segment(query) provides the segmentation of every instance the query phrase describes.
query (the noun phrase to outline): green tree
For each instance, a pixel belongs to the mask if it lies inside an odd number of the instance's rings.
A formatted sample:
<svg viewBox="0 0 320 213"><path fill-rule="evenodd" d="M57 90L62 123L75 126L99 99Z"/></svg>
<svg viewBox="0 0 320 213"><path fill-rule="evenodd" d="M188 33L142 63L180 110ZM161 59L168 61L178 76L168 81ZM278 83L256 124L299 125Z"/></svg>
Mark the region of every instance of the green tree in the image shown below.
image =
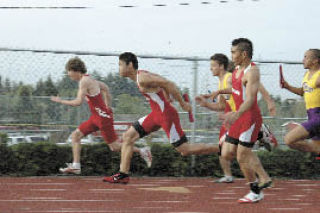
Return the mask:
<svg viewBox="0 0 320 213"><path fill-rule="evenodd" d="M40 79L37 83L35 89L33 93L34 96L44 96L45 87L44 83L42 79Z"/></svg>
<svg viewBox="0 0 320 213"><path fill-rule="evenodd" d="M24 85L19 87L14 97L14 107L13 105L14 110L13 117L20 123L39 123L40 119L40 116L41 112L37 109L35 107L33 101L32 93L33 89L31 86Z"/></svg>
<svg viewBox="0 0 320 213"><path fill-rule="evenodd" d="M117 96L116 106L115 111L116 114L140 114L145 113L145 112L150 110L148 106L147 108L144 104L145 100L139 97L132 96L128 94L122 94Z"/></svg>
<svg viewBox="0 0 320 213"><path fill-rule="evenodd" d="M102 81L107 84L110 90L113 97L116 97L121 94L128 94L134 96L140 96L141 98L141 93L140 93L136 84L136 82L130 80L122 77L117 74L108 74L108 76Z"/></svg>
<svg viewBox="0 0 320 213"><path fill-rule="evenodd" d="M10 93L11 91L11 83L9 78L7 78L5 79L4 92L6 93Z"/></svg>
<svg viewBox="0 0 320 213"><path fill-rule="evenodd" d="M57 88L59 96L64 97L75 97L77 93L78 85L78 83L77 82L72 80L66 75L64 75L64 76L57 84Z"/></svg>
<svg viewBox="0 0 320 213"><path fill-rule="evenodd" d="M52 82L51 76L48 76L47 80L44 83L44 95L47 96L54 96L58 95L58 90L54 84L53 80Z"/></svg>

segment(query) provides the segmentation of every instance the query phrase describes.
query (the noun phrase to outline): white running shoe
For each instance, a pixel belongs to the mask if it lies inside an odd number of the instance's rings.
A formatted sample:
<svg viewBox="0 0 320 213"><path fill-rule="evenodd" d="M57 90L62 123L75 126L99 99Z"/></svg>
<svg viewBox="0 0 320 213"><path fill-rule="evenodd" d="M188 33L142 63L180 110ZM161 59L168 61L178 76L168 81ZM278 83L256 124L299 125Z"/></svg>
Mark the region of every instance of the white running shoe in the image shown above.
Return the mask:
<svg viewBox="0 0 320 213"><path fill-rule="evenodd" d="M225 176L215 181L215 183L233 183L234 180L232 176Z"/></svg>
<svg viewBox="0 0 320 213"><path fill-rule="evenodd" d="M149 146L145 146L147 147L144 147L140 149L140 153L141 157L145 160L146 163L148 168L150 168L152 164L152 156L151 151Z"/></svg>
<svg viewBox="0 0 320 213"><path fill-rule="evenodd" d="M255 193L251 191L249 193L242 198L238 200L238 203L253 203L258 202L264 198L264 196L262 191L258 194Z"/></svg>
<svg viewBox="0 0 320 213"><path fill-rule="evenodd" d="M281 125L281 126L286 128L288 132L290 131L299 125L300 125L300 124L296 122L290 121L291 122L287 122Z"/></svg>
<svg viewBox="0 0 320 213"><path fill-rule="evenodd" d="M72 163L66 163L67 167L64 168L60 168L59 171L64 174L71 174L80 175L81 173L81 169L74 168Z"/></svg>

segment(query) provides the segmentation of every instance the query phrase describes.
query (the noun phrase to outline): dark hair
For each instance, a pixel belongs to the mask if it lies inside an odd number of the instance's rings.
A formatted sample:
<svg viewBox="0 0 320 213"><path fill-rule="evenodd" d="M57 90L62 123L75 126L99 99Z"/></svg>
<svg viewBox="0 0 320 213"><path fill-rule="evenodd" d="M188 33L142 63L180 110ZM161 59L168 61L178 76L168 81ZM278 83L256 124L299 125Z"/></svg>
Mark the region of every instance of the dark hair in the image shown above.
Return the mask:
<svg viewBox="0 0 320 213"><path fill-rule="evenodd" d="M230 61L232 62L229 62L227 70L228 72L233 73L234 69L235 71L235 66L234 62Z"/></svg>
<svg viewBox="0 0 320 213"><path fill-rule="evenodd" d="M67 62L65 67L67 71L72 71L77 72L86 73L87 71L85 64L79 57L75 57L68 60L70 61Z"/></svg>
<svg viewBox="0 0 320 213"><path fill-rule="evenodd" d="M314 57L317 59L318 59L318 64L320 64L320 49L310 49L308 50L312 52Z"/></svg>
<svg viewBox="0 0 320 213"><path fill-rule="evenodd" d="M220 65L222 64L223 65L225 70L227 70L229 62L228 57L226 55L218 53L219 54L214 54L210 59L218 62L219 66Z"/></svg>
<svg viewBox="0 0 320 213"><path fill-rule="evenodd" d="M242 51L246 51L248 55L249 58L252 59L253 53L253 45L251 41L249 39L245 38L237 38L239 39L234 39L232 42L232 46L238 46L238 48Z"/></svg>
<svg viewBox="0 0 320 213"><path fill-rule="evenodd" d="M131 62L134 68L134 69L138 69L138 60L136 55L130 52L126 52L122 53L119 57L119 60L124 61L126 64L127 65Z"/></svg>

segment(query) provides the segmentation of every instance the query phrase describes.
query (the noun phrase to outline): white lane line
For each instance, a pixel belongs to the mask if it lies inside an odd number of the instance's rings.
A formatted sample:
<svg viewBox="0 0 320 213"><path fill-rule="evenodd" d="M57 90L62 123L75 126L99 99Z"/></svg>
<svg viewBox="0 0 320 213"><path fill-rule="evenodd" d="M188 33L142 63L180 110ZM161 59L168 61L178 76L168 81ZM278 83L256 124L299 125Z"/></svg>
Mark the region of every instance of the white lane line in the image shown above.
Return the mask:
<svg viewBox="0 0 320 213"><path fill-rule="evenodd" d="M34 211L34 210L31 212L51 212L53 213L57 212L66 213L70 212L68 213L79 212L83 212L88 213L86 212L90 213L88 212L95 213L93 212L100 213L106 213L115 212L119 212L119 210L115 211L116 210L79 210L75 209L77 210L52 210L42 211L44 210L40 211ZM128 212L128 210L125 211Z"/></svg>
<svg viewBox="0 0 320 213"><path fill-rule="evenodd" d="M307 195L292 195L290 196L297 197L305 197Z"/></svg>
<svg viewBox="0 0 320 213"><path fill-rule="evenodd" d="M228 197L214 197L211 199L218 200L233 200L238 198Z"/></svg>
<svg viewBox="0 0 320 213"><path fill-rule="evenodd" d="M229 187L232 188L237 189L248 188L246 187L242 187L236 186L238 187Z"/></svg>
<svg viewBox="0 0 320 213"><path fill-rule="evenodd" d="M218 205L222 205L220 204L227 205L238 205L237 202L233 201L227 202L228 201L224 202L218 201L220 202L216 202L213 204Z"/></svg>
<svg viewBox="0 0 320 213"><path fill-rule="evenodd" d="M269 190L284 190L286 188L272 188Z"/></svg>
<svg viewBox="0 0 320 213"><path fill-rule="evenodd" d="M150 209L148 208L152 209L156 208L161 209L165 208L168 209L173 207L162 207L164 206L156 207L152 206L150 207L134 207L132 208L143 209Z"/></svg>
<svg viewBox="0 0 320 213"><path fill-rule="evenodd" d="M271 210L280 211L299 211L302 209L300 208L270 208Z"/></svg>
<svg viewBox="0 0 320 213"><path fill-rule="evenodd" d="M173 212L167 212L170 213L208 213L206 212L197 212L199 211L195 212L191 212L187 211L189 212L181 211L177 211Z"/></svg>
<svg viewBox="0 0 320 213"><path fill-rule="evenodd" d="M278 194L274 194L264 193L265 196L274 196Z"/></svg>
<svg viewBox="0 0 320 213"><path fill-rule="evenodd" d="M142 202L146 202L151 203L149 202L158 203L185 203L190 201L144 201Z"/></svg>
<svg viewBox="0 0 320 213"><path fill-rule="evenodd" d="M0 202L40 202L38 201L45 202L43 201L48 202L118 202L123 200L41 200L43 199L37 200L32 200L34 199L26 200L28 199L23 200L19 199L20 200L0 200Z"/></svg>
<svg viewBox="0 0 320 213"><path fill-rule="evenodd" d="M199 188L206 187L208 186L200 185L188 185L184 187L188 187L193 188Z"/></svg>
<svg viewBox="0 0 320 213"><path fill-rule="evenodd" d="M70 185L73 183L8 183L6 184L13 185Z"/></svg>
<svg viewBox="0 0 320 213"><path fill-rule="evenodd" d="M32 191L66 191L66 189L29 189Z"/></svg>
<svg viewBox="0 0 320 213"><path fill-rule="evenodd" d="M309 187L320 186L320 184L295 184L295 186L305 187Z"/></svg>
<svg viewBox="0 0 320 213"><path fill-rule="evenodd" d="M214 194L220 195L224 195L233 194L237 194L234 192L224 192L220 193L216 193Z"/></svg>
<svg viewBox="0 0 320 213"><path fill-rule="evenodd" d="M97 181L103 179L101 178L86 178L82 180L86 181Z"/></svg>
<svg viewBox="0 0 320 213"><path fill-rule="evenodd" d="M305 206L314 205L311 203L296 203L296 205L301 205Z"/></svg>
<svg viewBox="0 0 320 213"><path fill-rule="evenodd" d="M27 200L59 200L63 198L59 197L25 197L22 199Z"/></svg>
<svg viewBox="0 0 320 213"><path fill-rule="evenodd" d="M301 199L295 198L284 198L286 199L281 199L281 200L294 201L299 201Z"/></svg>
<svg viewBox="0 0 320 213"><path fill-rule="evenodd" d="M307 188L309 189L301 189L304 191L313 191L315 189L311 189Z"/></svg>
<svg viewBox="0 0 320 213"><path fill-rule="evenodd" d="M125 189L89 189L89 191L114 191L112 192L120 191L118 192L122 191L125 191Z"/></svg>
<svg viewBox="0 0 320 213"><path fill-rule="evenodd" d="M129 186L139 187L144 186L160 186L157 184L130 184Z"/></svg>

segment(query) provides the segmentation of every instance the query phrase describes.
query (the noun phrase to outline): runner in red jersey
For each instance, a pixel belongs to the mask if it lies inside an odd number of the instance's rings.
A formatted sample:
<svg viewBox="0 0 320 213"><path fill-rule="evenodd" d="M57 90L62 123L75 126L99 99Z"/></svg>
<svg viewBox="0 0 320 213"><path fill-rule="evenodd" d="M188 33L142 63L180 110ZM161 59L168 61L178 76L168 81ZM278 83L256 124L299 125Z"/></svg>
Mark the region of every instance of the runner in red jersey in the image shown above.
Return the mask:
<svg viewBox="0 0 320 213"><path fill-rule="evenodd" d="M80 160L81 146L80 142L82 138L89 134L100 130L101 135L104 139L112 151L121 151L121 145L120 140L117 136L113 126L113 114L111 108L111 96L107 85L102 82L95 80L85 73L87 72L84 62L80 58L76 57L69 60L66 65L66 68L68 75L72 80L79 81L79 88L77 98L73 100L63 100L58 97L51 97L52 101L63 104L73 106L80 106L84 100L87 100L91 113L91 115L89 119L81 124L71 135L72 139L73 163L67 163L67 168L60 168L60 172L67 174L81 174L81 169ZM151 163L151 155L150 148L147 147L142 149L134 148L134 151L139 153L146 161L149 167Z"/></svg>
<svg viewBox="0 0 320 213"><path fill-rule="evenodd" d="M258 134L262 124L262 117L257 102L257 94L260 84L260 75L258 67L252 62L253 46L250 40L243 38L233 40L231 51L233 61L237 67L233 73L232 78L232 96L236 105L236 111L227 113L224 122L228 130L225 142L234 145L230 147L222 150L222 157L228 159L236 149L238 163L243 173L250 186L250 192L242 198L237 201L241 203L248 203L257 202L263 199L262 189L272 183L270 179L267 183L261 182L260 186L256 179L255 173L257 173L259 177L268 177L260 162L259 158L251 150L258 137Z"/></svg>
<svg viewBox="0 0 320 213"><path fill-rule="evenodd" d="M112 183L128 183L129 179L129 171L132 154L132 148L136 140L150 133L158 130L161 128L165 131L170 142L181 155L202 154L218 153L219 147L213 144L193 143L187 143L187 139L180 124L179 116L177 110L173 107L169 101L170 97L178 101L182 109L188 112L192 111L189 103L185 102L175 84L159 75L146 71L138 70L138 61L136 56L132 53L127 52L119 55L119 71L121 76L127 77L136 82L140 91L150 103L151 113L140 119L123 135L123 144L121 152L121 157L120 172L110 177L105 177L104 181Z"/></svg>
<svg viewBox="0 0 320 213"><path fill-rule="evenodd" d="M213 92L209 94L204 94L196 97L196 100L200 106L205 107L211 110L220 112L220 116L223 110L224 110L223 114L225 114L232 111L236 111L236 106L234 101L231 95L232 93L232 73L235 68L231 62L230 64L226 55L217 53L219 54L214 54L211 58L210 69L213 75L214 76L218 76L219 82L218 90ZM222 150L229 147L234 145L229 143L224 143L225 138L228 131L223 124L220 129L219 140L219 146L220 150L218 154L221 167L225 176L214 182L221 183L233 183L233 178L231 170L231 160L234 156L234 154L227 159L221 157ZM263 124L259 132L258 141L259 146L263 146L271 148L271 143L275 144L272 139L275 138L273 134L270 131L267 125ZM275 104L267 91L261 83L258 91L262 94L263 99L266 101L270 115L274 116L276 112ZM270 181L270 176L264 177L258 177L263 181ZM217 102L209 102L205 99L211 99L215 98L216 96ZM218 95L222 91L229 94L224 94ZM267 149L270 151L272 149Z"/></svg>

